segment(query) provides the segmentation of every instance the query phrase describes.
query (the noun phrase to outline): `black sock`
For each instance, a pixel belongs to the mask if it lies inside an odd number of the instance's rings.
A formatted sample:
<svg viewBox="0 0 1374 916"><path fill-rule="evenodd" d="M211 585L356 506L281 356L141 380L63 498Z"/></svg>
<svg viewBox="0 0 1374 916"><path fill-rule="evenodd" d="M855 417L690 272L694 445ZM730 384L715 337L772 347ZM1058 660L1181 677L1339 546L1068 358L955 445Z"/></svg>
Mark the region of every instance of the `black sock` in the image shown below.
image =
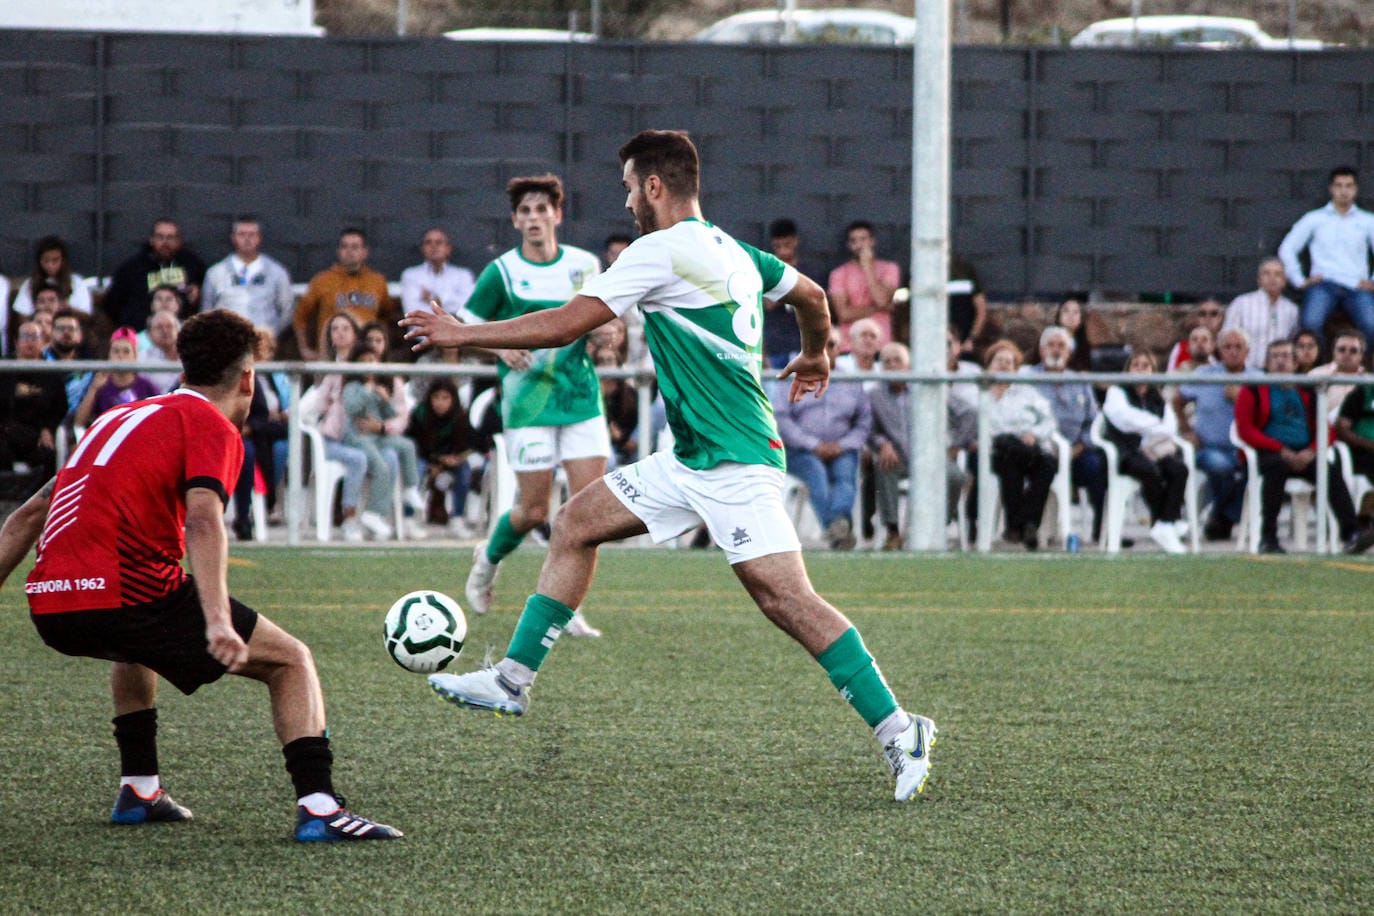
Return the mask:
<svg viewBox="0 0 1374 916"><path fill-rule="evenodd" d="M329 747L329 739L324 736L308 736L293 740L282 748L286 768L291 777L298 799L319 792L335 796L332 780L332 753Z"/></svg>
<svg viewBox="0 0 1374 916"><path fill-rule="evenodd" d="M154 776L159 774L156 737L157 733L157 709L153 707L117 716L112 719L114 734L119 750L121 763L121 776Z"/></svg>

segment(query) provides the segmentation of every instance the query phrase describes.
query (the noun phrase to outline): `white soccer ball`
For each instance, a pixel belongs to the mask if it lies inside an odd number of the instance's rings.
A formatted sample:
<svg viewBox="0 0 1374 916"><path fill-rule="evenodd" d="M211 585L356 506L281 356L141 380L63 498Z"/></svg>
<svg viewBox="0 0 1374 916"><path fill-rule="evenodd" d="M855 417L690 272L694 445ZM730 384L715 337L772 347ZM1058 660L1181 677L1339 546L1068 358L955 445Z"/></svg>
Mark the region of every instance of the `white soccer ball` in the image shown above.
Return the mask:
<svg viewBox="0 0 1374 916"><path fill-rule="evenodd" d="M451 598L437 591L419 590L402 596L390 608L384 621L384 645L391 658L401 667L416 673L432 673L442 670L461 653L466 634L466 619L461 607Z"/></svg>

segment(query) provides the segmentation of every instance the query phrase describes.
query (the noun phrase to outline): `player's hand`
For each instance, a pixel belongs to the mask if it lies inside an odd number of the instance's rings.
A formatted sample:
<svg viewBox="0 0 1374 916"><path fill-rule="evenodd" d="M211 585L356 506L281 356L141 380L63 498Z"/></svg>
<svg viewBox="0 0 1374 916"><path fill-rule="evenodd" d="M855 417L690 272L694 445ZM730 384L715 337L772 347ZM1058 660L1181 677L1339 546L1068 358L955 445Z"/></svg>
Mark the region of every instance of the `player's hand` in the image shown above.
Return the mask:
<svg viewBox="0 0 1374 916"><path fill-rule="evenodd" d="M404 337L407 341L416 341L411 348L415 352L422 352L433 347L460 347L463 343L463 330L465 325L456 318L443 310L436 300L430 300L430 311L418 310L409 313L400 320L399 325L406 329Z"/></svg>
<svg viewBox="0 0 1374 916"><path fill-rule="evenodd" d="M793 403L799 402L809 393L813 393L818 399L828 387L830 372L830 365L828 357L824 353L811 356L804 353L791 360L778 374L777 379L782 380L791 375L793 378L788 400Z"/></svg>
<svg viewBox="0 0 1374 916"><path fill-rule="evenodd" d="M511 369L518 371L524 371L530 368L532 361L532 355L529 350L517 349L503 349L494 351L500 360Z"/></svg>
<svg viewBox="0 0 1374 916"><path fill-rule="evenodd" d="M249 652L246 644L228 622L221 624L213 624L207 627L206 634L209 654L222 664L232 673L242 668L248 662Z"/></svg>

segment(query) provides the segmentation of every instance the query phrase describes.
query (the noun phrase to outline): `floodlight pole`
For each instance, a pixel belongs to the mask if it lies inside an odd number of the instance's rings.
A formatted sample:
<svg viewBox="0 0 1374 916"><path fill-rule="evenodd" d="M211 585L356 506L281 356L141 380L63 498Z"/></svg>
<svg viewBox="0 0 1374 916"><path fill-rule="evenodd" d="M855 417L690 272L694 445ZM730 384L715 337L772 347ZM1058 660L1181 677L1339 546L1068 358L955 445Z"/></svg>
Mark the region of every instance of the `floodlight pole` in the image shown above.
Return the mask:
<svg viewBox="0 0 1374 916"><path fill-rule="evenodd" d="M911 274L910 320L913 372L938 373L946 370L947 286L949 264L950 102L950 0L914 0L918 29L913 62ZM908 477L907 548L932 551L946 549L946 493L947 391L945 385L919 384L912 386Z"/></svg>

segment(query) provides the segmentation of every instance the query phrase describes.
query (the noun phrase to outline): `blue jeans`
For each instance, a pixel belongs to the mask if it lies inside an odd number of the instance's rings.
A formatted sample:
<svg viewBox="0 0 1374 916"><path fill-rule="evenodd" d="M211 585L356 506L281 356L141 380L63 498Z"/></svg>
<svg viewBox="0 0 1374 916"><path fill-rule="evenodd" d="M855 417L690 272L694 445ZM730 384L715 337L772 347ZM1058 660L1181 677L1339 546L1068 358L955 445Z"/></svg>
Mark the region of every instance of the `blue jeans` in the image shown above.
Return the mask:
<svg viewBox="0 0 1374 916"><path fill-rule="evenodd" d="M1101 528L1107 483L1106 457L1104 451L1096 446L1088 445L1078 456L1071 461L1071 486L1075 488L1081 487L1086 490L1092 511L1092 541L1100 542Z"/></svg>
<svg viewBox="0 0 1374 916"><path fill-rule="evenodd" d="M835 518L851 518L856 492L856 478L859 453L855 450L844 451L829 462L823 461L813 451L788 447L786 451L788 473L798 478L807 486L812 507L824 530Z"/></svg>
<svg viewBox="0 0 1374 916"><path fill-rule="evenodd" d="M343 463L346 469L341 494L341 506L346 511L357 508L368 467L368 457L362 450L334 440L325 439L325 459Z"/></svg>
<svg viewBox="0 0 1374 916"><path fill-rule="evenodd" d="M1348 287L1326 280L1307 286L1304 292L1301 315L1301 323L1304 330L1313 331L1325 345L1324 327L1332 312L1339 307L1343 308L1352 322L1365 336L1367 340L1374 340L1374 291Z"/></svg>
<svg viewBox="0 0 1374 916"><path fill-rule="evenodd" d="M1234 445L1225 447L1202 447L1196 451L1196 465L1206 476L1213 514L1224 518L1232 524L1238 523L1241 517L1247 477L1245 468L1241 465Z"/></svg>

